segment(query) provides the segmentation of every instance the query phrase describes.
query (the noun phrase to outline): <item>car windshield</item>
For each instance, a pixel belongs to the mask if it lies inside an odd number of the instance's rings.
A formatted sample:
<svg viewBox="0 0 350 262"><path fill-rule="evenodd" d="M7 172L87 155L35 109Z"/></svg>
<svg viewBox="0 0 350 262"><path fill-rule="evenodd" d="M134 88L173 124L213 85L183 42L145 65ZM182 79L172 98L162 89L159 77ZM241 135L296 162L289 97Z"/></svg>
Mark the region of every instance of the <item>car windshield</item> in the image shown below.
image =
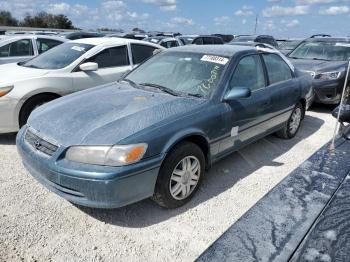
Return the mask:
<svg viewBox="0 0 350 262"><path fill-rule="evenodd" d="M279 49L293 50L293 49L297 47L297 45L301 42L297 40L294 41L293 39L292 41L288 40L289 41L281 41L277 44L279 44Z"/></svg>
<svg viewBox="0 0 350 262"><path fill-rule="evenodd" d="M337 42L307 42L303 43L296 48L288 57L299 59L309 59L335 61L345 61L349 60L350 56L350 42Z"/></svg>
<svg viewBox="0 0 350 262"><path fill-rule="evenodd" d="M190 95L200 97L208 97L212 91L216 88L226 65L230 61L227 57L205 54L185 52L176 52L172 52L160 53L152 58L132 72L127 76L126 80L134 83L140 86L156 86L165 88L173 93L180 95Z"/></svg>
<svg viewBox="0 0 350 262"><path fill-rule="evenodd" d="M154 38L150 37L152 38L145 38L144 41L150 42L156 44L157 44L164 38Z"/></svg>
<svg viewBox="0 0 350 262"><path fill-rule="evenodd" d="M243 37L238 37L232 40L231 42L254 42L255 38L256 37L250 36L241 36Z"/></svg>
<svg viewBox="0 0 350 262"><path fill-rule="evenodd" d="M31 60L19 65L26 67L36 68L41 69L60 69L65 67L69 65L80 57L89 50L94 47L93 45L77 43L65 43L63 44L51 49L44 53Z"/></svg>
<svg viewBox="0 0 350 262"><path fill-rule="evenodd" d="M194 39L194 37L183 37L179 38L185 46L186 45L187 45L192 43Z"/></svg>

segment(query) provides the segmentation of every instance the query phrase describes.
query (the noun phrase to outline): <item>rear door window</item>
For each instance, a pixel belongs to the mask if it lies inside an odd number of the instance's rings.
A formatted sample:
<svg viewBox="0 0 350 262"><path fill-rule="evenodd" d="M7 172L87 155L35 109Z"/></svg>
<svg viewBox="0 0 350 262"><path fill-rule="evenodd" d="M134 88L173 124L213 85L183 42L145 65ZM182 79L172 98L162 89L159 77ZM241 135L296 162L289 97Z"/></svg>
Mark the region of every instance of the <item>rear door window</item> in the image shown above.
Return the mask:
<svg viewBox="0 0 350 262"><path fill-rule="evenodd" d="M199 45L203 45L203 38L198 38L194 40L193 43L194 44Z"/></svg>
<svg viewBox="0 0 350 262"><path fill-rule="evenodd" d="M29 56L33 56L34 54L33 50L32 41L29 39L23 39L11 43L4 46L0 47L0 57L14 57Z"/></svg>
<svg viewBox="0 0 350 262"><path fill-rule="evenodd" d="M266 82L265 79L264 72L261 60L259 55L250 55L241 59L235 70L235 71L230 81L230 89L237 88L248 88L252 90L252 91L260 89L264 87Z"/></svg>
<svg viewBox="0 0 350 262"><path fill-rule="evenodd" d="M39 38L36 40L38 51L39 55L40 54L47 51L52 48L58 45L62 44L62 42L55 40L51 39Z"/></svg>
<svg viewBox="0 0 350 262"><path fill-rule="evenodd" d="M150 57L153 56L154 52L157 48L150 46L139 44L131 44L131 48L133 59L133 63L135 64L139 64L146 60Z"/></svg>
<svg viewBox="0 0 350 262"><path fill-rule="evenodd" d="M99 68L117 67L122 66L126 66L130 64L127 50L127 46L125 45L126 46L121 46L110 48L108 48L102 51L96 55L86 60L85 62L94 62L98 64Z"/></svg>
<svg viewBox="0 0 350 262"><path fill-rule="evenodd" d="M286 81L292 78L293 78L292 72L290 68L284 60L279 56L275 54L263 54L263 58L266 66L270 85L281 82Z"/></svg>
<svg viewBox="0 0 350 262"><path fill-rule="evenodd" d="M223 44L223 41L219 38L214 38L214 44Z"/></svg>
<svg viewBox="0 0 350 262"><path fill-rule="evenodd" d="M211 45L215 42L213 42L213 38L209 37L205 37L204 39L203 37L203 44L206 45Z"/></svg>

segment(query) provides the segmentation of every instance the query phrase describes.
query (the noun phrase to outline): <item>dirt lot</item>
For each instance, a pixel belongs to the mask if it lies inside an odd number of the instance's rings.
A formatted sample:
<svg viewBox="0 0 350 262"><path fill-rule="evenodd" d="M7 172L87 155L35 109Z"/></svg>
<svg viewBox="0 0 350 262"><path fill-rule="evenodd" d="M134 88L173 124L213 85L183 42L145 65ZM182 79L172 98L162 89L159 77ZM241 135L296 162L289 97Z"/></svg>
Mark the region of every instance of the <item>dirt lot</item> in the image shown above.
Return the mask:
<svg viewBox="0 0 350 262"><path fill-rule="evenodd" d="M0 135L0 261L149 261L192 261L199 255L245 212L289 173L331 138L335 122L329 114L329 109L315 108L308 113L297 137L289 141L270 136L232 155L215 165L207 174L200 190L191 203L177 210L165 210L148 200L126 207L114 210L94 210L86 208L79 208L51 193L35 181L23 167L15 146L15 135Z"/></svg>

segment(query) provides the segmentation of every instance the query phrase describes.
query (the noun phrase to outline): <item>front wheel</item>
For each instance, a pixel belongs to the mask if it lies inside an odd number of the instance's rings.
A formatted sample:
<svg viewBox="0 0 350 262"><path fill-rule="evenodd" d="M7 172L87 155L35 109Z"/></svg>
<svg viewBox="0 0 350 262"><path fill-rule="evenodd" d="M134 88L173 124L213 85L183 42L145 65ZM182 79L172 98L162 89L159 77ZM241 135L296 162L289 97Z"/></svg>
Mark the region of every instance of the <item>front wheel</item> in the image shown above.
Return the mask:
<svg viewBox="0 0 350 262"><path fill-rule="evenodd" d="M299 102L295 107L290 117L283 128L277 132L276 133L277 136L284 139L290 139L294 137L297 133L300 127L302 119L303 119L305 111L301 103Z"/></svg>
<svg viewBox="0 0 350 262"><path fill-rule="evenodd" d="M160 171L157 181L153 200L161 206L168 208L176 208L181 206L188 202L193 196L199 186L205 171L205 158L201 149L195 144L188 142L182 142L173 149L165 159Z"/></svg>

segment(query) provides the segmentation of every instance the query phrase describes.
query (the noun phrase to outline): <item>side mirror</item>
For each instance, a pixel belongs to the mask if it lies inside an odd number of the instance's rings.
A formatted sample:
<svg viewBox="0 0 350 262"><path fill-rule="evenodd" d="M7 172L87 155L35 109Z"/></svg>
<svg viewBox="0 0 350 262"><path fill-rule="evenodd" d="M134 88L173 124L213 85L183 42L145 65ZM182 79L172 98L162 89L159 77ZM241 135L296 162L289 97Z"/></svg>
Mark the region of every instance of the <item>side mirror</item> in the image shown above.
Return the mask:
<svg viewBox="0 0 350 262"><path fill-rule="evenodd" d="M84 63L79 66L80 70L86 72L93 71L97 71L98 69L98 64L93 62L88 62Z"/></svg>
<svg viewBox="0 0 350 262"><path fill-rule="evenodd" d="M231 90L225 95L224 100L225 101L231 101L236 99L245 98L249 98L251 95L251 90L248 88L234 88Z"/></svg>

